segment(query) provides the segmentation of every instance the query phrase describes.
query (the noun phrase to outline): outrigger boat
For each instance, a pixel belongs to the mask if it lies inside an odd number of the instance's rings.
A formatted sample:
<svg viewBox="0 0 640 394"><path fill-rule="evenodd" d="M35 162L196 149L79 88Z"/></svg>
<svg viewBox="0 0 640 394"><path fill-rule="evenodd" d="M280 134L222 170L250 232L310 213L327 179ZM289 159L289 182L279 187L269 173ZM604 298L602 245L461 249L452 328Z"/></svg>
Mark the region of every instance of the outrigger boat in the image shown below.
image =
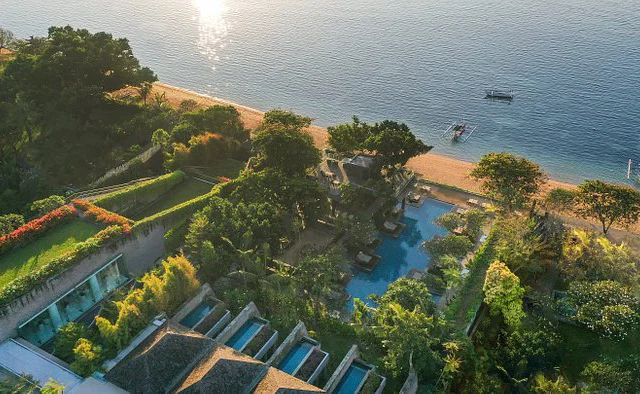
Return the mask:
<svg viewBox="0 0 640 394"><path fill-rule="evenodd" d="M494 89L495 90L486 90L485 92L486 94L485 99L498 100L512 101L514 99L514 95L512 90L508 92Z"/></svg>
<svg viewBox="0 0 640 394"><path fill-rule="evenodd" d="M442 135L443 137L451 132L451 140L455 142L459 142L460 141L465 142L469 139L471 135L475 130L477 126L472 126L467 124L466 120L463 119L462 121L455 122L448 127Z"/></svg>
<svg viewBox="0 0 640 394"><path fill-rule="evenodd" d="M639 163L635 169L633 169L633 164L631 159L629 159L627 173L627 179L633 180L637 183L640 183L640 165Z"/></svg>

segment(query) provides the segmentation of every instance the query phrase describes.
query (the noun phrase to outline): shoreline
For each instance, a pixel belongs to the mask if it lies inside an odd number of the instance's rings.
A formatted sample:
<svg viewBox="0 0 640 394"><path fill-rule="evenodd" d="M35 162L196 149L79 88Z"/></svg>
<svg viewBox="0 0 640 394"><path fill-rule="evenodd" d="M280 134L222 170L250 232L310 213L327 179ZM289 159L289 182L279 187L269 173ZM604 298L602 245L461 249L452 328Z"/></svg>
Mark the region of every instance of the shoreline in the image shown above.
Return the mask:
<svg viewBox="0 0 640 394"><path fill-rule="evenodd" d="M470 178L469 173L474 168L474 163L432 152L412 158L405 167L414 172L420 177L439 183L446 184L477 193L482 193L480 183ZM237 108L246 127L252 131L256 129L261 122L264 112L238 103L205 94L159 82L155 82L153 93L164 93L171 106L178 106L183 100L190 99L194 100L201 105L231 105ZM311 125L307 131L312 136L317 147L321 148L327 145L328 139L327 129L316 125ZM542 189L546 191L557 187L569 189L574 189L577 185L549 178L547 183Z"/></svg>

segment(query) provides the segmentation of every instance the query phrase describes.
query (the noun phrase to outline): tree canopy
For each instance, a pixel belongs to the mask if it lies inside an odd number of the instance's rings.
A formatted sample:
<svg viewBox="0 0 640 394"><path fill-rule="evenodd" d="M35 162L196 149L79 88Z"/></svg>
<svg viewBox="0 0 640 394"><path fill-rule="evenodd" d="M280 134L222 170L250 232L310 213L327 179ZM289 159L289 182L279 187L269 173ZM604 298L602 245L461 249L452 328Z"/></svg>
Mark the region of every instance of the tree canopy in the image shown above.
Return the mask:
<svg viewBox="0 0 640 394"><path fill-rule="evenodd" d="M509 270L505 264L499 261L496 261L489 266L487 271L483 289L485 294L485 301L493 315L502 315L506 324L512 328L518 328L521 320L525 315L522 308L522 301L524 294L524 289L521 287L519 278Z"/></svg>
<svg viewBox="0 0 640 394"><path fill-rule="evenodd" d="M576 211L585 218L592 218L598 220L602 227L602 230L605 235L613 224L617 224L626 226L636 223L640 216L640 192L626 186L617 185L603 182L599 180L588 180L579 186L575 200L576 206Z"/></svg>
<svg viewBox="0 0 640 394"><path fill-rule="evenodd" d="M488 196L499 201L508 209L520 208L531 201L532 197L539 191L542 184L546 181L547 177L538 165L522 157L507 153L491 153L483 156L471 172L471 177L482 181L482 188Z"/></svg>

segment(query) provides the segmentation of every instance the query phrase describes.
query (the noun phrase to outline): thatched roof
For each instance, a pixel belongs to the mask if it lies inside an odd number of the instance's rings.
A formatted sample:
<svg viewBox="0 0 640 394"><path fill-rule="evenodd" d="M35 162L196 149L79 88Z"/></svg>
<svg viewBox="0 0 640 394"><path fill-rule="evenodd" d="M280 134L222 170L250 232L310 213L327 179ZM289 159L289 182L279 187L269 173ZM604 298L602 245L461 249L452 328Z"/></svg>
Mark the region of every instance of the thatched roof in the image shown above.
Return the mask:
<svg viewBox="0 0 640 394"><path fill-rule="evenodd" d="M260 382L253 392L261 394L279 394L318 393L323 391L318 388L275 368L269 368L268 372Z"/></svg>
<svg viewBox="0 0 640 394"><path fill-rule="evenodd" d="M210 349L214 347L214 341L197 333L188 331L176 324L168 322L147 338L127 356L107 373L105 377L108 381L132 393L155 393L166 392L176 385Z"/></svg>

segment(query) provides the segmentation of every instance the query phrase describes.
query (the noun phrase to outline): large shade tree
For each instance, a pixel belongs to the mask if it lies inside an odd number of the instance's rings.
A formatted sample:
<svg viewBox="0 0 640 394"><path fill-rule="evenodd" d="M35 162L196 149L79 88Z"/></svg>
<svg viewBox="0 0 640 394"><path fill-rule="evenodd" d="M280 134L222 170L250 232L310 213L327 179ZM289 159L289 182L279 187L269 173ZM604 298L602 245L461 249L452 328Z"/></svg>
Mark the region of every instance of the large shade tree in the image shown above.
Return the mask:
<svg viewBox="0 0 640 394"><path fill-rule="evenodd" d="M509 270L505 264L499 261L495 261L488 268L483 289L485 294L485 301L489 307L491 314L496 315L501 315L508 326L512 328L518 328L521 320L525 315L522 308L523 303L524 289L520 284L519 278Z"/></svg>
<svg viewBox="0 0 640 394"><path fill-rule="evenodd" d="M482 188L488 196L499 201L509 210L520 208L529 203L535 194L539 192L540 188L546 181L547 177L541 168L536 164L522 157L507 153L491 153L483 156L470 173L471 178L482 181Z"/></svg>
<svg viewBox="0 0 640 394"><path fill-rule="evenodd" d="M579 186L575 199L576 211L585 218L592 218L597 220L601 224L603 233L607 233L611 226L615 224L626 226L636 223L640 216L640 192L629 187L625 186L606 183L599 180L588 180Z"/></svg>

